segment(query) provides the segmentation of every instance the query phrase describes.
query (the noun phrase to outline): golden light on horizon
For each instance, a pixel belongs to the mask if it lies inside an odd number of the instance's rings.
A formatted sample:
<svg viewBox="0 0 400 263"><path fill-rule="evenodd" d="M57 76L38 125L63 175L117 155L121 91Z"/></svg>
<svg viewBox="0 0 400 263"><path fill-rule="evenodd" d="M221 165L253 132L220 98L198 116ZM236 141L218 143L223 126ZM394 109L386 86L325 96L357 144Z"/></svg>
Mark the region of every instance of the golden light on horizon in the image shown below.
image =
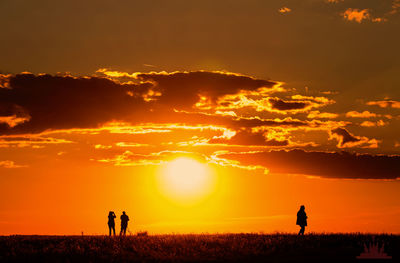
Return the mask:
<svg viewBox="0 0 400 263"><path fill-rule="evenodd" d="M205 198L212 193L215 182L215 178L210 168L205 164L191 158L180 157L165 164L161 169L158 176L158 186L161 193L167 198L178 203L187 205L197 203Z"/></svg>

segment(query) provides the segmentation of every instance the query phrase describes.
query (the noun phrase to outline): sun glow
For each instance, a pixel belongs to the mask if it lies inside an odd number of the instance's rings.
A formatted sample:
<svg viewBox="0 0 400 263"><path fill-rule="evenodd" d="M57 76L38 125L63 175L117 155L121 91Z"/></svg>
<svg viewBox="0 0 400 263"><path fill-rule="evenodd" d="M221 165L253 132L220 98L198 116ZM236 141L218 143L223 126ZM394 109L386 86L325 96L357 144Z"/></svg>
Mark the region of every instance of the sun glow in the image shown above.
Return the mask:
<svg viewBox="0 0 400 263"><path fill-rule="evenodd" d="M160 173L158 182L161 193L166 197L174 201L184 204L191 204L196 203L206 198L213 191L215 180L211 170L207 165L190 158L178 158L171 161L164 165Z"/></svg>

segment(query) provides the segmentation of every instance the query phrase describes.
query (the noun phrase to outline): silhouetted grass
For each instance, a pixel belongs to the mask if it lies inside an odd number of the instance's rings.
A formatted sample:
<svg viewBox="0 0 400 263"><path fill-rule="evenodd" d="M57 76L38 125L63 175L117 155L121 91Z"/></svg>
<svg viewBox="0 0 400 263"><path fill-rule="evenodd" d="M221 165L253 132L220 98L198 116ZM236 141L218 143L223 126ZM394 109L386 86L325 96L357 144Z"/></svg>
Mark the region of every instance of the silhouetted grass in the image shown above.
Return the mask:
<svg viewBox="0 0 400 263"><path fill-rule="evenodd" d="M303 236L299 236L288 234L206 234L194 235L182 235L128 236L124 238L103 236L6 236L0 237L0 262L143 262L229 262L358 262L355 257L363 251L363 244L371 242L373 235L355 234L310 234ZM374 240L385 245L385 252L394 257L392 263L400 259L400 235L374 235Z"/></svg>

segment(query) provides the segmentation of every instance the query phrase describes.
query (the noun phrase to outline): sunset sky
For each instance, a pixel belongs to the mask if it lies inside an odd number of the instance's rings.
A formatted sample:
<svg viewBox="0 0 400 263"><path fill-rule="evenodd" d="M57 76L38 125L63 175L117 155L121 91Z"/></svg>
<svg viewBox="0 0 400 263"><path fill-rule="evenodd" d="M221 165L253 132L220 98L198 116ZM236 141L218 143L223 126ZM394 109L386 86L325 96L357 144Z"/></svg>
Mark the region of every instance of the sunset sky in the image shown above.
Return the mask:
<svg viewBox="0 0 400 263"><path fill-rule="evenodd" d="M128 231L147 231L151 233L297 232L296 215L300 205L305 205L309 224L306 232L379 232L400 233L400 0L209 0L88 1L1 0L0 5L0 22L2 26L0 51L0 234L107 234L107 215L110 210L115 211L119 229L119 216L125 210L131 219Z"/></svg>

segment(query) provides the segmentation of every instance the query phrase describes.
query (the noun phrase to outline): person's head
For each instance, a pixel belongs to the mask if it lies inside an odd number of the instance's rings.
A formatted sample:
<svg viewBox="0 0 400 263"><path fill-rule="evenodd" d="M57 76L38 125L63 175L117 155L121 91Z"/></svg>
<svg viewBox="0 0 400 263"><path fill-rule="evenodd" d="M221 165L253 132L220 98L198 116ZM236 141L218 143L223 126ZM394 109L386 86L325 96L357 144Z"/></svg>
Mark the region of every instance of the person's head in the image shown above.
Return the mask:
<svg viewBox="0 0 400 263"><path fill-rule="evenodd" d="M300 208L300 210L305 210L305 206L303 205L301 205Z"/></svg>
<svg viewBox="0 0 400 263"><path fill-rule="evenodd" d="M110 216L114 214L114 212L113 211L109 211L109 214Z"/></svg>
<svg viewBox="0 0 400 263"><path fill-rule="evenodd" d="M125 215L125 211L121 212L124 214L122 215Z"/></svg>

